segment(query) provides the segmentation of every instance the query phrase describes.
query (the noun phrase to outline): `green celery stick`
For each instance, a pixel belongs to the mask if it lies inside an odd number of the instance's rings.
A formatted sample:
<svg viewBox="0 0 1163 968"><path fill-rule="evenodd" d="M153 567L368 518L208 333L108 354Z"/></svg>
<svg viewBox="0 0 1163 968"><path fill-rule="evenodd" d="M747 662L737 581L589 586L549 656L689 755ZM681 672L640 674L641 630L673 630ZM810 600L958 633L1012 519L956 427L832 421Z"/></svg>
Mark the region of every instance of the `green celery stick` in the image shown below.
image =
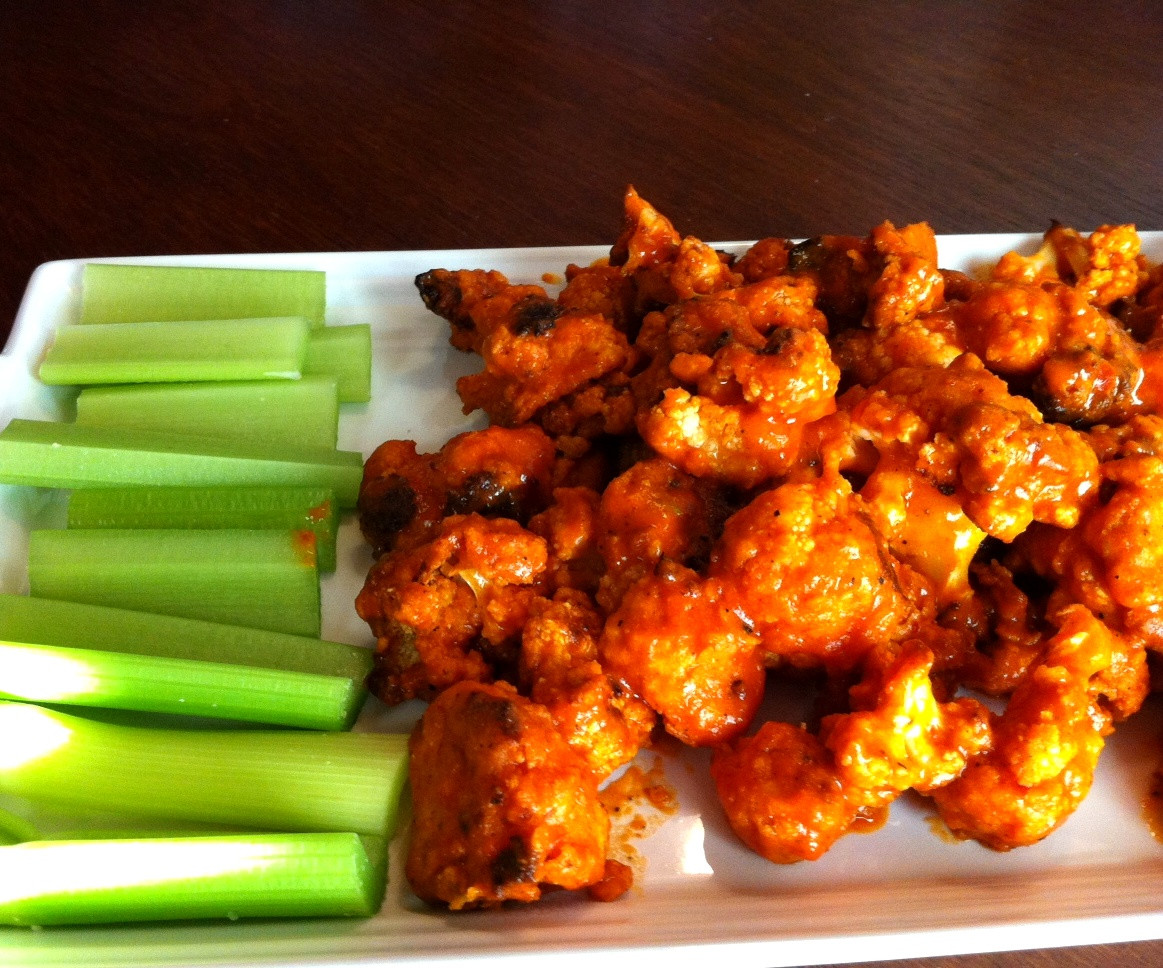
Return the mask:
<svg viewBox="0 0 1163 968"><path fill-rule="evenodd" d="M320 591L312 532L220 529L94 529L90 530L34 530L29 534L28 563L30 593L35 596L188 617L317 637L320 631Z"/></svg>
<svg viewBox="0 0 1163 968"><path fill-rule="evenodd" d="M310 530L315 533L318 564L321 571L334 571L336 562L337 511L331 492L309 488L193 488L135 488L97 488L74 491L69 498L68 523L69 528L190 528L293 529Z"/></svg>
<svg viewBox="0 0 1163 968"><path fill-rule="evenodd" d="M69 488L122 485L218 485L231 486L264 485L321 487L333 491L341 508L354 507L362 477L363 457L358 452L306 447L294 447L284 444L120 428L92 427L48 421L13 419L0 434L0 483Z"/></svg>
<svg viewBox="0 0 1163 968"><path fill-rule="evenodd" d="M347 833L257 834L123 840L37 841L0 848L0 924L19 926L71 925L182 919L236 919L248 917L368 917L380 910L386 885L386 848L383 839Z"/></svg>
<svg viewBox="0 0 1163 968"><path fill-rule="evenodd" d="M40 835L38 830L33 824L21 817L7 810L0 808L0 845L11 844L38 839Z"/></svg>
<svg viewBox="0 0 1163 968"><path fill-rule="evenodd" d="M300 316L251 319L128 323L65 326L58 329L38 371L41 381L50 385L120 384L193 381L221 381L263 379L298 379L302 374L309 322Z"/></svg>
<svg viewBox="0 0 1163 968"><path fill-rule="evenodd" d="M126 610L106 606L17 595L0 595L0 638L22 642L106 650L270 668L363 681L371 671L373 656L371 649L326 640L240 626L218 624L176 616Z"/></svg>
<svg viewBox="0 0 1163 968"><path fill-rule="evenodd" d="M323 325L326 299L326 275L322 271L88 263L83 269L81 323L99 323L250 318L274 316L303 316L315 326Z"/></svg>
<svg viewBox="0 0 1163 968"><path fill-rule="evenodd" d="M179 383L85 388L78 394L76 424L87 426L124 427L160 431L285 442L293 446L336 447L338 426L338 397L334 377L306 377L299 380L268 380L215 383Z"/></svg>
<svg viewBox="0 0 1163 968"><path fill-rule="evenodd" d="M351 832L390 837L395 833L400 798L408 770L407 735L379 733L245 730L165 729L115 724L65 713L32 704L0 701L0 791L30 802L143 817L162 817L176 822L216 823L236 829Z"/></svg>
<svg viewBox="0 0 1163 968"><path fill-rule="evenodd" d="M365 695L362 681L267 668L126 652L0 641L0 698L92 707L199 716L312 729L340 730L352 727Z"/></svg>
<svg viewBox="0 0 1163 968"><path fill-rule="evenodd" d="M303 368L303 374L333 376L337 381L340 402L368 402L371 396L371 365L372 361L371 330L369 323L352 325L323 327L313 331L309 336Z"/></svg>

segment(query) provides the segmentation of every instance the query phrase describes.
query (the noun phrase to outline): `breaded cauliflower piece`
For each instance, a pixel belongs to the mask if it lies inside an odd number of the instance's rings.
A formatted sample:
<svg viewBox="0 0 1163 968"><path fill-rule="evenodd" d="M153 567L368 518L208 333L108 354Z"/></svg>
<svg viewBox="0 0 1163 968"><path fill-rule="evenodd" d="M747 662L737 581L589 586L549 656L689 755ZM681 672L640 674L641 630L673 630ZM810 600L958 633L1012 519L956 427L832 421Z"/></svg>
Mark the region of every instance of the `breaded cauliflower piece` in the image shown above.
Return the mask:
<svg viewBox="0 0 1163 968"><path fill-rule="evenodd" d="M1071 528L1098 493L1098 460L1082 435L1060 424L1045 423L1029 399L1012 394L1001 379L987 371L977 357L966 353L947 367L900 367L869 389L851 390L839 403L849 414L852 432L902 467L907 463L939 489L955 496L976 527L1004 541L1012 541L1034 520Z"/></svg>
<svg viewBox="0 0 1163 968"><path fill-rule="evenodd" d="M610 821L599 800L596 777L559 734L557 725L546 708L517 694L510 685L462 682L445 691L427 708L410 741L410 778L413 809L405 872L412 890L423 900L455 910L498 906L507 901L530 902L540 898L544 887L579 889L600 881L605 873Z"/></svg>
<svg viewBox="0 0 1163 968"><path fill-rule="evenodd" d="M428 538L443 516L473 512L488 517L508 517L523 522L547 504L556 455L553 442L536 426L529 425L514 429L491 427L454 436L435 454L419 454L413 441L391 440L379 445L366 462L357 505L362 533L377 555L391 549L412 547Z"/></svg>
<svg viewBox="0 0 1163 968"><path fill-rule="evenodd" d="M788 474L799 454L804 425L833 411L839 375L825 337L818 330L782 327L772 330L761 349L753 349L732 341L704 360L706 365L685 374L695 378L695 394L682 388L665 390L662 401L639 417L639 433L654 450L691 474L742 488L752 488Z"/></svg>
<svg viewBox="0 0 1163 968"><path fill-rule="evenodd" d="M972 697L938 702L930 677L935 657L920 640L908 640L898 646L883 646L871 651L863 666L861 681L850 690L853 712L826 717L821 724L820 738L832 753L843 784L881 797L899 794L906 790L931 791L959 777L970 758L988 748L991 740L988 710Z"/></svg>
<svg viewBox="0 0 1163 968"><path fill-rule="evenodd" d="M772 657L799 667L821 667L836 673L856 668L874 645L903 638L914 628L921 614L909 593L916 576L887 552L882 538L871 525L863 503L843 477L789 482L762 493L729 519L714 552L709 574L737 590L740 605L758 633L764 650Z"/></svg>
<svg viewBox="0 0 1163 968"><path fill-rule="evenodd" d="M1080 425L1125 418L1146 408L1141 393L1145 377L1141 349L1117 319L1089 300L1086 291L1060 283L988 283L956 307L955 318L964 347L978 355L989 369L1010 379L1026 380L1029 394L1048 418Z"/></svg>
<svg viewBox="0 0 1163 968"><path fill-rule="evenodd" d="M988 712L973 699L937 702L929 677L934 657L922 643L911 641L898 646L883 646L869 655L861 682L850 690L855 710L824 718L819 736L796 724L768 721L754 734L715 748L710 771L731 827L749 847L776 864L818 859L860 820L884 810L908 788L931 791L956 779L971 757L989 746Z"/></svg>
<svg viewBox="0 0 1163 968"><path fill-rule="evenodd" d="M1003 851L1040 841L1064 823L1082 802L1091 786L1098 758L1115 720L1124 718L1140 706L1148 688L1145 655L1141 645L1113 633L1082 606L1070 606L1057 617L1059 630L1046 644L1045 657L1031 668L1015 690L1004 713L993 724L994 746L974 759L957 780L931 793L942 819L956 836L974 839L991 848Z"/></svg>
<svg viewBox="0 0 1163 968"><path fill-rule="evenodd" d="M640 269L650 269L673 261L682 239L670 221L644 199L630 185L623 196L623 222L621 232L611 248L609 263L619 268L624 275L631 275Z"/></svg>
<svg viewBox="0 0 1163 968"><path fill-rule="evenodd" d="M481 408L493 423L512 428L530 420L543 408L596 380L623 369L631 359L626 337L602 314L563 310L549 301L525 307L494 329L483 340L479 350L485 365L481 372L459 378L457 386L466 414Z"/></svg>
<svg viewBox="0 0 1163 968"><path fill-rule="evenodd" d="M1135 294L1142 283L1143 269L1140 258L1141 241L1134 225L1102 225L1087 238L1073 229L1055 222L1045 235L1042 247L1030 258L1011 252L1001 258L990 274L993 279L1009 282L1029 282L1062 281L1074 287L1090 303L1103 308Z"/></svg>
<svg viewBox="0 0 1163 968"><path fill-rule="evenodd" d="M418 276L416 281L425 305L450 322L452 346L481 355L485 368L456 382L466 414L481 408L494 424L513 428L531 420L540 409L628 365L630 355L628 339L603 312L561 305L540 286L512 285L499 273L437 269Z"/></svg>
<svg viewBox="0 0 1163 968"><path fill-rule="evenodd" d="M630 761L648 740L657 718L652 709L599 661L598 641L603 629L603 618L584 593L565 589L550 599L534 600L523 634L518 677L522 692L548 709L566 742L585 761L598 780L605 780L619 767Z"/></svg>
<svg viewBox="0 0 1163 968"><path fill-rule="evenodd" d="M873 264L880 267L879 276L870 284L865 322L872 329L884 332L907 323L938 308L944 302L944 278L938 268L936 238L930 226L925 223L907 225L899 229L887 220L872 230L870 237Z"/></svg>
<svg viewBox="0 0 1163 968"><path fill-rule="evenodd" d="M597 603L608 613L616 609L627 589L643 576L653 573L660 560L668 559L696 568L706 567L713 541L720 531L728 509L714 488L684 472L662 458L655 457L639 461L610 483L601 496L598 515L598 548L606 565L596 595Z"/></svg>
<svg viewBox="0 0 1163 968"><path fill-rule="evenodd" d="M1091 438L1108 456L1101 466L1103 484L1100 498L1073 529L1032 527L1016 542L1016 551L1039 575L1055 583L1050 607L1080 602L1116 630L1144 637L1153 650L1163 650L1163 634L1157 617L1163 598L1158 576L1163 572L1163 457L1151 453L1163 440L1163 418L1141 417L1117 430L1104 428Z"/></svg>
<svg viewBox="0 0 1163 968"><path fill-rule="evenodd" d="M514 285L501 273L495 271L434 269L416 276L415 283L425 307L451 324L450 344L463 351L479 353L485 339L499 327L507 325L514 316L535 315L542 311L548 299L545 288L534 285Z"/></svg>
<svg viewBox="0 0 1163 968"><path fill-rule="evenodd" d="M945 493L919 472L901 454L889 453L879 461L859 491L873 526L883 535L892 554L924 576L931 584L938 609L964 600L971 594L970 569L974 558L986 535L968 516L954 496Z"/></svg>
<svg viewBox="0 0 1163 968"><path fill-rule="evenodd" d="M787 864L820 858L849 830L862 811L862 797L842 782L831 753L817 737L800 726L769 720L754 734L716 748L711 758L711 777L731 828L744 844L773 863Z"/></svg>
<svg viewBox="0 0 1163 968"><path fill-rule="evenodd" d="M608 618L599 643L600 656L607 671L621 680L658 712L667 731L689 746L715 745L736 737L748 728L758 709L764 691L765 667L756 637L728 587L674 563L662 563L656 574L643 577L628 590L617 611Z"/></svg>
<svg viewBox="0 0 1163 968"><path fill-rule="evenodd" d="M957 675L965 686L991 696L1008 696L1043 652L1045 638L1041 602L1035 602L1019 588L1011 570L996 560L974 564L971 570L971 582L975 592L974 597L960 602L946 613L945 622L954 626L963 625L974 641L975 649L964 656Z"/></svg>
<svg viewBox="0 0 1163 968"><path fill-rule="evenodd" d="M507 519L488 519L476 514L445 517L429 541L413 548L384 555L374 564L355 602L358 615L368 623L377 639L376 665L370 682L374 692L389 705L417 697L428 698L461 680L487 681L516 669L520 638L532 601L540 595L548 557L545 540Z"/></svg>
<svg viewBox="0 0 1163 968"><path fill-rule="evenodd" d="M549 586L556 591L563 588L579 589L592 596L597 590L599 582L606 569L598 546L600 494L590 487L556 487L549 507L528 521L529 530L545 539L549 554L546 575Z"/></svg>
<svg viewBox="0 0 1163 968"><path fill-rule="evenodd" d="M860 249L865 276L859 280L866 288L859 302L864 308L859 327L838 332L834 344L837 362L845 376L862 384L871 384L901 365L946 366L965 349L951 320L944 313L946 276L938 267L935 235L927 224L919 223L898 228L887 221L876 227Z"/></svg>

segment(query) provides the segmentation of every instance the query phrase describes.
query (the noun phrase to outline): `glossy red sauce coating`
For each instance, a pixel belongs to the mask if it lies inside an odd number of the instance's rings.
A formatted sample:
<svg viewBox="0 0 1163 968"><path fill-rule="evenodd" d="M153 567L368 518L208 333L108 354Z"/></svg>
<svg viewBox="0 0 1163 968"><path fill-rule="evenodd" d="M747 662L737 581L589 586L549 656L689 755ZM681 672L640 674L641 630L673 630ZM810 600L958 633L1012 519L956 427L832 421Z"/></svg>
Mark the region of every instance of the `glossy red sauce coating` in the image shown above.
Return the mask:
<svg viewBox="0 0 1163 968"><path fill-rule="evenodd" d="M480 357L482 369L457 383L466 412L482 410L490 425L422 455L410 441L387 441L368 459L359 506L361 526L377 557L356 605L378 639L373 689L388 703L417 697L432 701L413 742L412 777L420 802L409 846L408 879L419 897L455 908L534 900L547 887L583 888L606 901L626 892L634 871L607 855L609 801L596 792L645 745L711 746L712 779L730 826L749 847L778 864L820 857L843 834L877 827L905 791L931 798L948 830L1001 851L1037 841L1065 823L1088 791L1106 736L1144 702L1147 652L1163 650L1163 324L1163 270L1142 258L1134 226L1104 226L1088 236L1056 224L1035 254L1010 254L976 277L942 268L930 226L878 224L866 237L827 235L801 242L767 237L736 258L686 234L630 188L622 226L606 260L565 269L558 296L486 269L435 268L416 279L424 304L449 322L452 346ZM810 722L757 722L769 679L784 676L820 693ZM992 711L965 690L994 696Z"/></svg>

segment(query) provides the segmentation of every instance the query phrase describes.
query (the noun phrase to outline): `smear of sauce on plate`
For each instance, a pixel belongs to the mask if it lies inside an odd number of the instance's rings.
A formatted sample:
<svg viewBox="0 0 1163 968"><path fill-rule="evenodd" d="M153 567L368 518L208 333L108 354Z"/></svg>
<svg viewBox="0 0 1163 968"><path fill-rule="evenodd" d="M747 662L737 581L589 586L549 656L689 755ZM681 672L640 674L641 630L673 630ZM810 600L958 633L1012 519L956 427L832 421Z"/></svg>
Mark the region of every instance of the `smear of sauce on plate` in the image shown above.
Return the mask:
<svg viewBox="0 0 1163 968"><path fill-rule="evenodd" d="M889 805L863 808L857 815L849 828L849 833L866 834L873 833L883 828L889 818Z"/></svg>
<svg viewBox="0 0 1163 968"><path fill-rule="evenodd" d="M927 815L924 819L933 835L943 842L951 844L958 844L963 842L960 838L956 837L943 821L937 813Z"/></svg>
<svg viewBox="0 0 1163 968"><path fill-rule="evenodd" d="M611 822L609 854L612 863L628 869L622 875L624 882L623 892L630 887L630 878L640 881L646 870L646 859L637 848L636 842L654 833L678 810L678 803L675 791L666 779L663 760L660 756L648 770L634 763L601 791L599 797L609 816ZM606 881L612 877L608 863Z"/></svg>
<svg viewBox="0 0 1163 968"><path fill-rule="evenodd" d="M1153 838L1158 842L1163 843L1163 768L1156 768L1152 774L1149 788L1143 800L1141 811L1142 816Z"/></svg>

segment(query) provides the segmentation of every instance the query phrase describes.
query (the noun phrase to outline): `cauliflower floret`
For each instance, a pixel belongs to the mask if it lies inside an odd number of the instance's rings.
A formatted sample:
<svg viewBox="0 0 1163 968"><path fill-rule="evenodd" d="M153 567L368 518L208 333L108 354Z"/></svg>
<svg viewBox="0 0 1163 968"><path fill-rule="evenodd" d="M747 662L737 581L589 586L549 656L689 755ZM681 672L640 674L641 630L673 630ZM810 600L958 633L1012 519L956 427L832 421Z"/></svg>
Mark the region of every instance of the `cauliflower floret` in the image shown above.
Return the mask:
<svg viewBox="0 0 1163 968"><path fill-rule="evenodd" d="M715 745L739 735L750 725L762 698L766 672L756 637L735 602L729 588L676 564L664 564L655 575L648 575L633 585L605 626L599 645L602 661L611 675L617 676L661 715L666 730L689 746Z"/></svg>
<svg viewBox="0 0 1163 968"><path fill-rule="evenodd" d="M755 734L716 748L711 760L711 774L718 796L733 831L752 850L774 863L787 864L820 858L843 835L848 832L862 811L862 797L842 783L831 753L817 737L800 726L769 720Z"/></svg>
<svg viewBox="0 0 1163 968"><path fill-rule="evenodd" d="M577 889L599 882L605 874L610 821L598 798L598 779L558 734L557 726L546 708L518 695L510 685L461 682L445 691L429 706L410 740L410 779L413 810L405 873L413 891L423 900L459 909L497 906L507 901L531 902L540 898L543 887Z"/></svg>
<svg viewBox="0 0 1163 968"><path fill-rule="evenodd" d="M565 588L579 589L591 595L596 592L605 567L598 545L598 518L601 495L590 487L580 486L555 488L552 503L528 522L528 529L546 540L549 555L546 575L550 586L555 590Z"/></svg>
<svg viewBox="0 0 1163 968"><path fill-rule="evenodd" d="M898 229L891 222L884 222L873 230L870 236L874 264L880 264L880 273L869 288L866 323L871 329L885 331L908 322L939 307L944 300L944 278L938 269L936 239L931 227L924 223L908 225Z"/></svg>
<svg viewBox="0 0 1163 968"><path fill-rule="evenodd" d="M660 458L650 458L638 462L610 483L601 496L598 520L598 547L606 566L595 598L607 613L616 609L627 589L643 576L652 573L659 562L668 559L696 568L705 567L710 555L711 545L720 530L728 509L714 489Z"/></svg>
<svg viewBox="0 0 1163 968"><path fill-rule="evenodd" d="M482 342L479 350L486 366L482 372L459 378L456 384L467 414L481 408L493 423L511 427L531 420L539 410L593 381L622 369L630 359L627 339L604 315L564 310L547 300L520 307L507 324L497 326Z"/></svg>
<svg viewBox="0 0 1163 968"><path fill-rule="evenodd" d="M861 819L883 811L909 787L931 791L958 777L969 759L990 745L987 711L973 699L937 702L928 676L934 657L919 641L879 648L868 657L862 681L850 691L856 710L824 718L819 737L800 726L769 720L756 733L717 747L712 757L711 775L733 831L752 849L777 864L817 859Z"/></svg>
<svg viewBox="0 0 1163 968"><path fill-rule="evenodd" d="M976 593L973 598L959 602L946 613L945 621L951 625L963 624L974 641L976 648L963 657L958 673L961 682L969 688L994 696L1010 695L1029 667L1042 655L1044 640L1040 603L1033 602L1016 584L1013 573L1000 562L994 560L971 567L971 580Z"/></svg>
<svg viewBox="0 0 1163 968"><path fill-rule="evenodd" d="M741 607L755 627L765 651L771 656L804 667L821 667L838 672L856 667L875 644L902 638L913 628L921 615L905 589L914 582L909 570L891 557L871 524L861 502L843 477L787 483L761 494L728 520L713 555L709 574L738 590Z"/></svg>
<svg viewBox="0 0 1163 968"><path fill-rule="evenodd" d="M956 836L976 840L998 851L1038 842L1066 821L1082 802L1090 788L1100 752L1116 718L1124 718L1140 706L1147 691L1145 655L1141 645L1112 633L1085 608L1071 605L1058 616L1059 631L1047 642L1043 660L1032 666L1013 693L1005 712L993 722L994 746L976 757L957 780L931 793L942 818Z"/></svg>
<svg viewBox="0 0 1163 968"><path fill-rule="evenodd" d="M531 605L529 619L523 630L519 674L522 692L548 709L566 742L587 764L600 781L631 760L647 740L657 718L649 706L599 663L598 639L603 627L602 617L582 592L562 591L551 600L537 599Z"/></svg>
<svg viewBox="0 0 1163 968"><path fill-rule="evenodd" d="M543 306L547 298L545 289L534 285L513 285L503 274L494 271L434 269L416 276L415 284L427 309L451 323L450 344L465 352L479 352L485 339L497 328L506 325L519 307L532 308Z"/></svg>
<svg viewBox="0 0 1163 968"><path fill-rule="evenodd" d="M388 704L417 697L429 697L461 680L486 681L516 668L520 637L533 599L539 596L548 559L545 541L509 519L487 519L473 513L444 518L430 541L409 550L389 553L377 560L356 600L356 611L377 637L376 664L371 683L374 692Z"/></svg>
<svg viewBox="0 0 1163 968"><path fill-rule="evenodd" d="M694 475L745 488L754 487L788 473L799 454L804 425L833 411L839 375L825 338L817 329L778 328L772 331L759 351L731 342L705 360L705 365L686 374L697 379L695 395L684 389L666 390L660 403L639 417L639 431L654 450Z"/></svg>
<svg viewBox="0 0 1163 968"><path fill-rule="evenodd" d="M944 493L896 454L889 454L879 461L859 491L874 527L885 537L891 553L927 578L933 588L938 608L961 601L971 594L969 571L974 557L986 535L967 515L955 497Z"/></svg>
<svg viewBox="0 0 1163 968"><path fill-rule="evenodd" d="M756 282L787 273L792 243L784 238L769 237L756 241L737 261L733 268L741 275L745 282Z"/></svg>
<svg viewBox="0 0 1163 968"><path fill-rule="evenodd" d="M1163 600L1157 576L1163 571L1163 457L1135 451L1151 443L1134 435L1132 425L1127 425L1128 435L1114 458L1102 463L1102 496L1073 529L1033 527L1017 541L1017 551L1038 574L1056 583L1051 599L1052 607L1081 602L1117 630L1145 637L1152 649L1163 650L1163 631L1157 616ZM1140 417L1134 427L1163 429L1163 419Z"/></svg>
<svg viewBox="0 0 1163 968"><path fill-rule="evenodd" d="M634 288L632 280L623 272L622 267L611 265L606 261L586 266L569 265L566 270L566 284L558 296L557 303L562 309L601 315L611 320L620 331L628 333L637 326L634 310Z"/></svg>
<svg viewBox="0 0 1163 968"><path fill-rule="evenodd" d="M978 358L968 353L946 368L914 367L897 369L870 389L849 392L839 403L849 412L852 431L899 467L908 464L942 491L954 495L972 522L989 535L1011 542L1035 519L1070 528L1097 495L1098 460L1081 434L1061 425L1044 423L1033 403L1012 393L1001 379L986 370Z"/></svg>
<svg viewBox="0 0 1163 968"><path fill-rule="evenodd" d="M627 188L623 201L624 213L622 230L611 249L609 263L619 268L624 275L631 275L640 269L647 269L673 261L681 240L672 223L639 195L632 186Z"/></svg>
<svg viewBox="0 0 1163 968"><path fill-rule="evenodd" d="M864 665L861 682L850 690L854 711L824 718L820 736L834 757L837 769L845 785L882 796L896 795L910 788L925 793L957 779L970 759L990 746L989 713L976 699L964 698L942 703L935 697L930 675L935 657L920 640L910 640L898 646L884 646L871 651Z"/></svg>
<svg viewBox="0 0 1163 968"><path fill-rule="evenodd" d="M837 363L845 375L863 384L873 383L900 365L946 366L964 350L953 323L941 310L945 302L945 276L937 266L936 240L930 227L923 223L897 228L886 221L872 231L863 250L869 273L861 327L840 332L835 341Z"/></svg>
<svg viewBox="0 0 1163 968"><path fill-rule="evenodd" d="M1107 307L1119 300L1134 296L1142 283L1143 273L1139 256L1141 243L1134 225L1103 225L1086 238L1075 230L1056 223L1046 232L1042 247L1030 258L1012 252L1004 255L990 275L993 279L1007 282L1034 283L1061 281L1074 286L1086 300L1100 307Z"/></svg>
<svg viewBox="0 0 1163 968"><path fill-rule="evenodd" d="M426 539L445 515L476 513L489 517L509 517L522 522L546 505L556 455L553 442L535 425L514 429L494 427L464 433L451 438L437 454L420 455L412 441L390 440L377 447L365 464L358 502L361 531L375 553L412 547Z"/></svg>

